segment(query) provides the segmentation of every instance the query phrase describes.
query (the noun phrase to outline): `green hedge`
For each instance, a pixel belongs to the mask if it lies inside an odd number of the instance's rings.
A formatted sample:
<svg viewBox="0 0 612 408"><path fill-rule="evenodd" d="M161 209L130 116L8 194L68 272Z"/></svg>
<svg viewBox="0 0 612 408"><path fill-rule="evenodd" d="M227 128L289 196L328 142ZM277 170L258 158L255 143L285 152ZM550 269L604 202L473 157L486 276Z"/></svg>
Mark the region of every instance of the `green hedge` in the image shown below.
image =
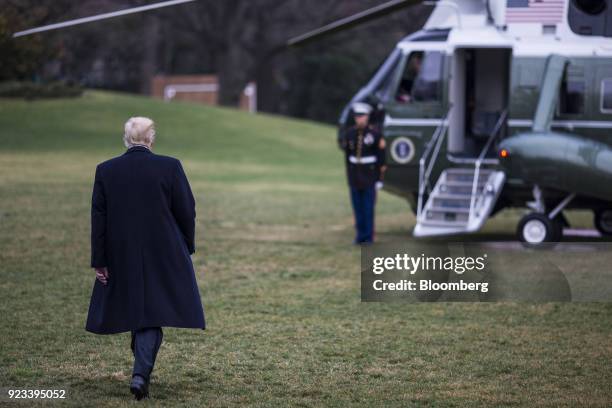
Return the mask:
<svg viewBox="0 0 612 408"><path fill-rule="evenodd" d="M76 84L57 81L57 82L42 83L11 81L7 81L5 82L0 82L0 97L21 98L29 99L50 98L73 97L79 97L83 92L83 88Z"/></svg>

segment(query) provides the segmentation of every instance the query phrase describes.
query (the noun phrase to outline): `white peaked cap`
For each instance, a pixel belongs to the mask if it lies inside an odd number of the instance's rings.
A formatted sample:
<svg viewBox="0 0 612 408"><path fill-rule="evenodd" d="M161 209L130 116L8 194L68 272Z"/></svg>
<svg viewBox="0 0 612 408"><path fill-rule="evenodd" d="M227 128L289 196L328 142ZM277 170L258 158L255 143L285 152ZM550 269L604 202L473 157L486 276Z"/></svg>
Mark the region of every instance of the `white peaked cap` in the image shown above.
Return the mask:
<svg viewBox="0 0 612 408"><path fill-rule="evenodd" d="M372 112L372 108L369 104L361 102L356 102L352 104L352 109L354 114L362 114L368 115Z"/></svg>

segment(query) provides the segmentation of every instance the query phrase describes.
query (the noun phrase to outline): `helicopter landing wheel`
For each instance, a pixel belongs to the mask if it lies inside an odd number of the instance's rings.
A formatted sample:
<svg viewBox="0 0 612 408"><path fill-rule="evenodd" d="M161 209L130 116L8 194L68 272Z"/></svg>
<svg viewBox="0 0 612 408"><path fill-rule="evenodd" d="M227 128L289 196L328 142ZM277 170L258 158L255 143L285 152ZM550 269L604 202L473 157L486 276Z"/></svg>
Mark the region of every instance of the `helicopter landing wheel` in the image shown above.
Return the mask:
<svg viewBox="0 0 612 408"><path fill-rule="evenodd" d="M594 214L594 224L597 230L604 236L612 236L612 209L604 209L602 210L596 210Z"/></svg>
<svg viewBox="0 0 612 408"><path fill-rule="evenodd" d="M539 213L531 213L524 216L518 224L517 233L521 242L528 247L542 247L548 244L559 242L562 236L562 221L558 218L550 219L547 215Z"/></svg>

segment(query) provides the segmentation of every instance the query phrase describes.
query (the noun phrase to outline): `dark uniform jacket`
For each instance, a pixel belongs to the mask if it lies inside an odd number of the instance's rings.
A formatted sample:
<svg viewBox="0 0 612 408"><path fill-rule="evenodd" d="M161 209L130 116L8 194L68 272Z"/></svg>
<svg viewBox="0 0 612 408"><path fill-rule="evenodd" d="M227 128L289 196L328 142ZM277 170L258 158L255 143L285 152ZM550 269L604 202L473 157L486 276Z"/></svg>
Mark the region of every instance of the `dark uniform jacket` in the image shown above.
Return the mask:
<svg viewBox="0 0 612 408"><path fill-rule="evenodd" d="M385 164L385 150L379 148L380 142L382 138L382 134L372 126L368 126L362 130L354 126L346 131L344 135L340 138L340 147L344 150L345 154L347 177L348 182L351 187L359 189L364 189L373 187L376 182L380 180L381 176L380 168Z"/></svg>
<svg viewBox="0 0 612 408"><path fill-rule="evenodd" d="M109 278L106 286L96 280L93 289L86 326L86 330L100 334L118 333L149 327L162 327L166 326L205 329L204 315L190 254L194 254L195 202L190 187L180 162L173 158L154 154L143 145L130 148L125 154L102 163L97 166L93 190L91 218L91 267L108 267Z"/></svg>

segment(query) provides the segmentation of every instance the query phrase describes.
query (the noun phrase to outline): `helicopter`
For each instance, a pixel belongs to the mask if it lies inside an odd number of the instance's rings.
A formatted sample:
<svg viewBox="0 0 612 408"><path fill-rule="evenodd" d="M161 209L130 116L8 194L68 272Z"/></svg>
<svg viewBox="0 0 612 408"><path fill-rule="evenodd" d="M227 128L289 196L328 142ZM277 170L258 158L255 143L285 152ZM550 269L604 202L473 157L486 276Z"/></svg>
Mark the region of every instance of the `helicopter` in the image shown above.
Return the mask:
<svg viewBox="0 0 612 408"><path fill-rule="evenodd" d="M517 225L517 237L529 247L559 241L568 223L562 212L568 209L593 210L595 228L604 236L612 235L612 5L609 0L442 0L431 3L435 7L423 28L401 40L370 80L345 107L339 119L339 135L351 124L350 106L356 102L367 102L375 108L373 120L385 135L387 162L384 190L407 199L417 217L413 235L419 237L472 233L481 229L486 220L505 208L529 208ZM302 44L422 2L416 1L392 1L290 40L291 45Z"/></svg>
<svg viewBox="0 0 612 408"><path fill-rule="evenodd" d="M518 238L530 247L560 241L567 221L562 211L573 209L593 210L595 228L604 236L612 236L612 31L612 0L392 0L288 40L285 47L297 47L418 4L427 4L434 7L423 28L401 39L370 79L345 106L338 121L339 136L352 124L351 106L356 102L365 102L374 107L372 122L382 130L386 141L387 166L384 190L407 200L417 218L412 234L416 237L444 236L478 232L489 218L506 208L526 208L531 210L521 218L517 227ZM158 8L177 5L196 0L173 0L34 28L16 33L16 37Z"/></svg>

